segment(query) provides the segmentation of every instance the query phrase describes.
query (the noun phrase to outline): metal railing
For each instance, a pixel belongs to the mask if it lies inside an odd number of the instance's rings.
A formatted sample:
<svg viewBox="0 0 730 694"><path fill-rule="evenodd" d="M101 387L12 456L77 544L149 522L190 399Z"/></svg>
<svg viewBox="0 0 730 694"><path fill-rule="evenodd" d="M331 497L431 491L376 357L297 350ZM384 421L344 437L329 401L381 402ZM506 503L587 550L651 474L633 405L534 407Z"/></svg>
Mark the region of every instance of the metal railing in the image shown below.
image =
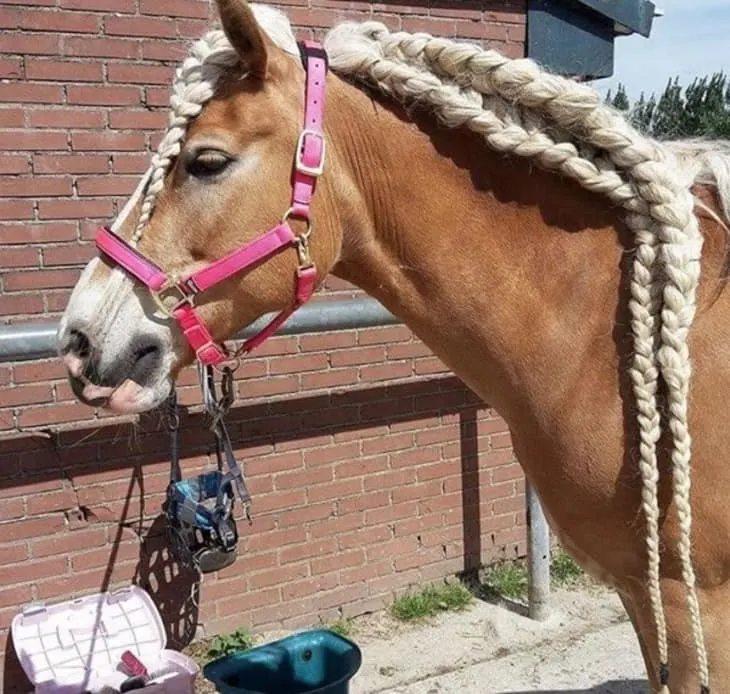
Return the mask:
<svg viewBox="0 0 730 694"><path fill-rule="evenodd" d="M377 301L370 298L321 301L310 303L291 316L285 324L278 330L277 335L289 335L326 332L393 325L402 322ZM550 534L548 525L537 495L529 482L526 486L526 501L528 521L528 612L530 617L537 620L545 620L549 613L550 577ZM54 322L39 322L16 325L0 325L0 363L33 360L56 356L55 339L58 324ZM255 334L271 316L264 316L235 337L243 339Z"/></svg>

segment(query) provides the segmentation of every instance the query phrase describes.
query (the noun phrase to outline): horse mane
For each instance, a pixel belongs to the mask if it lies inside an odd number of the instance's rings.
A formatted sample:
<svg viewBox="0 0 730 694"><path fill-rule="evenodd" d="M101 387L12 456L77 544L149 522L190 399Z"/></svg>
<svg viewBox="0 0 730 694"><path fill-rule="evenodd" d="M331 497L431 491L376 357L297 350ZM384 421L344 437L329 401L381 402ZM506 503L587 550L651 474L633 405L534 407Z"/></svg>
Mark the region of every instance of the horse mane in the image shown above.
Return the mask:
<svg viewBox="0 0 730 694"><path fill-rule="evenodd" d="M626 211L626 222L636 239L629 300L634 343L633 361L630 371L637 408L643 510L646 518L649 594L655 623L662 671L666 672L668 652L665 618L660 589L660 560L657 443L662 432L657 397L660 374L667 386L668 424L673 439L672 458L673 488L680 529L678 546L701 682L708 687L709 674L691 556L690 464L691 444L687 414L691 366L686 338L695 313L703 238L693 208L698 203L689 189L695 182L716 187L725 221L730 223L730 144L705 140L661 142L645 137L630 125L623 114L605 104L592 87L546 72L530 59L511 59L479 46L420 33L390 32L384 24L371 21L358 24L346 21L330 30L324 42L332 71L351 82L367 85L408 105L420 105L449 127L466 127L482 135L490 149L527 158L606 197ZM173 158L179 154L188 124L214 95L217 83L233 68L246 70L222 31L215 29L196 41L176 72L172 88L169 125L143 181L121 216L125 215L139 196L145 195L131 243L140 241ZM272 41L295 59L299 51L286 15L268 6L251 4L255 17Z"/></svg>

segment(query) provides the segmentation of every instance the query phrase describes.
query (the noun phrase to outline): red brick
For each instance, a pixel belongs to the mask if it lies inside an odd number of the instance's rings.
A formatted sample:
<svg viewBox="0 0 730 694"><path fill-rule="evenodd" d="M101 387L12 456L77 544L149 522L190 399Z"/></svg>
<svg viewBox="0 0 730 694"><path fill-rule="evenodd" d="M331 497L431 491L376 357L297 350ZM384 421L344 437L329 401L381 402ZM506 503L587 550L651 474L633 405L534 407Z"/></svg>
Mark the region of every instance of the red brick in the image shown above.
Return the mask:
<svg viewBox="0 0 730 694"><path fill-rule="evenodd" d="M29 164L28 157L20 155L0 155L0 174L23 174L29 172Z"/></svg>
<svg viewBox="0 0 730 694"><path fill-rule="evenodd" d="M389 505L390 501L390 496L389 492L383 491L381 492L367 493L362 495L340 500L338 502L338 513L343 515L363 510L376 508Z"/></svg>
<svg viewBox="0 0 730 694"><path fill-rule="evenodd" d="M102 177L95 177L81 177L77 179L78 191L80 196L130 195L134 190L139 182L139 177L106 176Z"/></svg>
<svg viewBox="0 0 730 694"><path fill-rule="evenodd" d="M0 101L4 102L19 103L44 103L51 104L62 103L63 99L63 92L61 87L57 85L53 85L32 83L20 83L11 82L0 84ZM3 149L8 149L8 147L3 147Z"/></svg>
<svg viewBox="0 0 730 694"><path fill-rule="evenodd" d="M82 530L78 530L41 539L34 539L31 543L32 556L36 558L57 555L66 555L79 550L84 550L94 547L100 547L106 543L106 532L104 528L98 527L90 527Z"/></svg>
<svg viewBox="0 0 730 694"><path fill-rule="evenodd" d="M105 20L105 30L108 35L133 36L157 38L171 38L175 37L175 27L173 22L168 19L162 19L146 17L120 17L108 16Z"/></svg>
<svg viewBox="0 0 730 694"><path fill-rule="evenodd" d="M16 29L20 27L20 10L0 9L0 28L7 29Z"/></svg>
<svg viewBox="0 0 730 694"><path fill-rule="evenodd" d="M38 561L26 561L14 566L9 566L0 568L0 583L4 586L8 586L21 583L37 582L49 577L58 576L68 573L68 563L65 557L54 557L49 559L45 559Z"/></svg>
<svg viewBox="0 0 730 694"><path fill-rule="evenodd" d="M0 315L18 315L42 313L44 309L42 297L36 294L32 295L0 295ZM0 398L4 407L6 406L4 393Z"/></svg>
<svg viewBox="0 0 730 694"><path fill-rule="evenodd" d="M145 90L145 102L148 107L163 107L167 108L169 106L170 98L170 92L169 88L157 87L147 87ZM259 351L259 355L263 353Z"/></svg>
<svg viewBox="0 0 730 694"><path fill-rule="evenodd" d="M153 42L144 42L142 46L142 57L146 60L172 61L178 63L182 61L186 54L185 47L176 42L162 41L157 41Z"/></svg>
<svg viewBox="0 0 730 694"><path fill-rule="evenodd" d="M292 472L275 474L274 479L274 485L277 490L304 488L310 485L325 482L331 482L333 479L333 471L331 467L319 467L321 468L299 470Z"/></svg>
<svg viewBox="0 0 730 694"><path fill-rule="evenodd" d="M145 153L131 154L120 154L116 153L112 155L112 167L115 173L130 173L142 175L149 165L150 159L150 155Z"/></svg>
<svg viewBox="0 0 730 694"><path fill-rule="evenodd" d="M84 86L70 85L67 87L68 103L72 104L113 106L116 105L135 105L141 103L141 94L139 89L135 87L109 86Z"/></svg>
<svg viewBox="0 0 730 694"><path fill-rule="evenodd" d="M271 375L277 375L291 373L298 373L308 371L319 371L327 368L328 364L327 354L320 353L319 354L303 355L298 355L294 356L288 355L278 359L271 359L269 367L269 371Z"/></svg>
<svg viewBox="0 0 730 694"><path fill-rule="evenodd" d="M304 490L298 490L290 490L286 492L280 492L262 495L257 498L255 507L257 515L277 510L303 505L306 501Z"/></svg>
<svg viewBox="0 0 730 694"><path fill-rule="evenodd" d="M341 479L373 474L387 469L388 465L388 459L386 455L381 456L367 457L362 456L352 460L340 463L335 466L335 479Z"/></svg>
<svg viewBox="0 0 730 694"><path fill-rule="evenodd" d="M28 557L28 549L26 543L14 543L16 544L11 544L0 546L0 565L14 564L25 561Z"/></svg>
<svg viewBox="0 0 730 694"><path fill-rule="evenodd" d="M26 200L0 200L0 220L8 220L33 219L33 205L32 201Z"/></svg>
<svg viewBox="0 0 730 694"><path fill-rule="evenodd" d="M412 339L412 333L406 326L394 325L378 328L371 328L358 331L358 344L362 345L383 344L395 342L404 342Z"/></svg>
<svg viewBox="0 0 730 694"><path fill-rule="evenodd" d="M107 132L99 132L87 133L81 132L72 134L72 149L79 151L94 151L129 150L136 151L144 148L144 135L141 133Z"/></svg>
<svg viewBox="0 0 730 694"><path fill-rule="evenodd" d="M352 347L356 344L356 333L353 331L344 331L340 332L302 335L299 339L299 343L301 351L306 352L311 352L324 351Z"/></svg>
<svg viewBox="0 0 730 694"><path fill-rule="evenodd" d="M51 387L47 384L34 384L32 385L18 385L12 388L5 388L0 396L0 400L5 407L15 407L21 405L51 402L52 398Z"/></svg>
<svg viewBox="0 0 730 694"><path fill-rule="evenodd" d="M62 597L66 599L79 596L85 593L93 592L97 592L102 589L104 576L101 571L97 570L83 573L76 572L68 577L57 577L41 582L37 585L37 591L38 599L43 600L49 600Z"/></svg>
<svg viewBox="0 0 730 694"><path fill-rule="evenodd" d="M203 35L208 30L209 26L208 22L205 20L193 19L179 19L175 21L177 33L180 38L197 39Z"/></svg>
<svg viewBox="0 0 730 694"><path fill-rule="evenodd" d="M62 177L36 177L32 178L28 177L8 178L0 181L0 196L7 197L34 197L68 196L72 194L71 177Z"/></svg>
<svg viewBox="0 0 730 694"><path fill-rule="evenodd" d="M284 377L268 378L263 380L251 381L245 385L243 395L248 398L257 398L280 394L286 394L298 391L298 378L295 376L282 376Z"/></svg>
<svg viewBox="0 0 730 694"><path fill-rule="evenodd" d="M167 124L168 116L166 112L162 111L156 111L123 109L124 110L111 110L109 113L109 124L112 129L140 129L159 130L165 128Z"/></svg>
<svg viewBox="0 0 730 694"><path fill-rule="evenodd" d="M20 79L22 76L22 62L18 59L11 59L0 59L0 78L5 79Z"/></svg>
<svg viewBox="0 0 730 694"><path fill-rule="evenodd" d="M109 218L113 213L113 205L111 200L41 200L39 203L39 216L41 220L46 219L74 219L97 218ZM62 285L65 286L74 286L72 285Z"/></svg>
<svg viewBox="0 0 730 694"><path fill-rule="evenodd" d="M47 10L24 10L21 16L21 29L49 32L88 33L97 33L101 27L99 15L83 13L70 13Z"/></svg>
<svg viewBox="0 0 730 694"><path fill-rule="evenodd" d="M0 110L0 128L11 128L24 127L25 119L25 109L13 108L4 108Z"/></svg>
<svg viewBox="0 0 730 694"><path fill-rule="evenodd" d="M85 264L94 256L96 251L95 246L89 245L76 246L69 246L47 247L42 249L44 266L73 265Z"/></svg>
<svg viewBox="0 0 730 694"><path fill-rule="evenodd" d="M337 573L332 573L305 579L298 581L288 581L282 585L282 600L287 602L326 591L335 588L339 585L339 579Z"/></svg>
<svg viewBox="0 0 730 694"><path fill-rule="evenodd" d="M302 389L320 389L333 388L338 386L351 385L358 382L358 372L355 367L336 369L324 372L306 373L301 375L301 385Z"/></svg>
<svg viewBox="0 0 730 694"><path fill-rule="evenodd" d="M39 537L45 535L51 535L63 529L65 522L62 514L55 514L52 516L7 522L0 523L0 543L11 542Z"/></svg>
<svg viewBox="0 0 730 694"><path fill-rule="evenodd" d="M40 131L4 131L0 133L0 149L26 151L57 150L62 150L67 148L67 134L62 132ZM0 83L0 87L5 86Z"/></svg>
<svg viewBox="0 0 730 694"><path fill-rule="evenodd" d="M0 31L0 52L7 54L48 55L57 55L59 50L59 37L39 34L32 34L25 32L18 34L11 34Z"/></svg>
<svg viewBox="0 0 730 694"><path fill-rule="evenodd" d="M19 428L33 427L64 422L81 421L93 419L93 410L88 406L74 403L44 407L39 407L22 411L18 417L18 424Z"/></svg>
<svg viewBox="0 0 730 694"><path fill-rule="evenodd" d="M279 554L280 564L285 565L295 563L313 557L325 555L329 555L337 551L337 542L333 539L321 539L316 541L309 541L303 544L299 544L280 550Z"/></svg>
<svg viewBox="0 0 730 694"><path fill-rule="evenodd" d="M174 75L174 69L165 66L130 64L121 64L117 63L108 65L108 78L109 82L116 82L148 85L149 84L170 84Z"/></svg>
<svg viewBox="0 0 730 694"><path fill-rule="evenodd" d="M0 224L0 237L5 244L14 244L39 243L58 241L72 241L76 239L76 226L72 223L61 223L35 224L18 224L8 223Z"/></svg>
<svg viewBox="0 0 730 694"><path fill-rule="evenodd" d="M524 43L526 39L526 24L521 24L519 25L509 26L507 29L507 40L511 42Z"/></svg>
<svg viewBox="0 0 730 694"><path fill-rule="evenodd" d="M258 590L262 588L267 588L271 586L287 584L287 582L306 577L308 574L307 564L303 564L285 566L250 574L249 579L249 585L252 590Z"/></svg>
<svg viewBox="0 0 730 694"><path fill-rule="evenodd" d="M4 588L0 593L0 607L4 607L13 606L12 612L17 614L19 606L29 603L33 600L32 589L32 585L28 584L11 588ZM7 626L0 625L0 628L7 628Z"/></svg>
<svg viewBox="0 0 730 694"><path fill-rule="evenodd" d="M106 173L109 167L108 162L108 156L104 155L62 154L56 154L52 155L36 155L33 159L33 169L36 174L66 173L70 174L99 173Z"/></svg>
<svg viewBox="0 0 730 694"><path fill-rule="evenodd" d="M131 39L76 37L64 37L63 54L70 57L93 57L133 59L138 58L140 53L140 42Z"/></svg>
<svg viewBox="0 0 730 694"><path fill-rule="evenodd" d="M4 520L10 520L20 518L25 515L25 500L21 497L14 497L0 500L0 517Z"/></svg>
<svg viewBox="0 0 730 694"><path fill-rule="evenodd" d="M193 18L208 19L209 15L209 4L201 0L140 0L140 12L143 14L158 15L162 15L166 17L188 17Z"/></svg>
<svg viewBox="0 0 730 694"><path fill-rule="evenodd" d="M26 77L30 79L60 81L85 82L103 81L102 64L36 59L26 59Z"/></svg>
<svg viewBox="0 0 730 694"><path fill-rule="evenodd" d="M39 270L34 272L10 273L5 274L4 284L6 291L20 291L34 289L68 287L73 287L78 279L79 272L71 270Z"/></svg>
<svg viewBox="0 0 730 694"><path fill-rule="evenodd" d="M381 490L393 490L397 487L415 482L416 474L414 469L402 469L369 476L364 481L364 488L366 492Z"/></svg>
<svg viewBox="0 0 730 694"><path fill-rule="evenodd" d="M28 515L35 515L74 508L78 505L75 494L70 490L67 489L46 494L30 496L28 500Z"/></svg>
<svg viewBox="0 0 730 694"><path fill-rule="evenodd" d="M305 465L320 465L358 457L360 450L359 442L353 442L346 444L341 444L318 448L307 449L304 454Z"/></svg>
<svg viewBox="0 0 730 694"><path fill-rule="evenodd" d="M90 570L91 569L106 568L113 556L114 564L138 560L140 553L140 549L138 543L124 542L115 546L109 545L95 549L78 553L71 557L71 567L73 572Z"/></svg>
<svg viewBox="0 0 730 694"><path fill-rule="evenodd" d="M60 0L60 7L75 10L106 11L117 13L134 13L136 9L136 5L135 0Z"/></svg>
<svg viewBox="0 0 730 694"><path fill-rule="evenodd" d="M495 11L485 11L484 16L485 22L498 23L526 24L526 11L516 12L501 8Z"/></svg>

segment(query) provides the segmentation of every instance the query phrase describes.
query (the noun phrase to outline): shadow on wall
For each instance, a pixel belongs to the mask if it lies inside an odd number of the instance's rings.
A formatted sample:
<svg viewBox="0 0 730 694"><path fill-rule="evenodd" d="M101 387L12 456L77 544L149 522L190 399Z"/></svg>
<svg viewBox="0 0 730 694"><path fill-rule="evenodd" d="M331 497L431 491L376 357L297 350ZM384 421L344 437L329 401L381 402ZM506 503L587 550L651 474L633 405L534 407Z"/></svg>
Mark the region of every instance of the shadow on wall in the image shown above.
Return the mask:
<svg viewBox="0 0 730 694"><path fill-rule="evenodd" d="M95 579L94 585L77 582L74 558L70 558L73 573L63 577L56 592L38 593L36 597L54 602L73 592L107 589L129 583L131 576L118 574L117 563L137 560L132 580L147 589L155 600L168 630L168 643L174 648L182 648L194 637L198 621L197 576L179 568L168 549L163 516L156 501L167 485L168 435L159 412L143 416L140 426L116 423L94 429L79 430L0 441L0 489L31 497L31 489L47 490L56 488L73 491L75 508L55 511L61 522L57 532L73 533L74 524L84 532L106 525L106 544L99 548L98 572L86 572ZM269 476L265 456L257 460L260 448L302 440L302 448L315 436L331 435L435 417L457 422L461 462L464 572L478 569L482 555L482 531L480 520L478 410L486 407L455 377L447 377L404 383L232 407L228 420L233 443L244 461L256 461L261 479ZM201 413L183 409L181 420L181 444L186 474L192 473L191 457L200 466L212 452L212 439ZM4 692L28 691L28 685L8 638L4 670ZM34 543L38 534L29 525L25 530L20 519L16 539ZM117 495L113 500L95 492L95 482L116 485Z"/></svg>

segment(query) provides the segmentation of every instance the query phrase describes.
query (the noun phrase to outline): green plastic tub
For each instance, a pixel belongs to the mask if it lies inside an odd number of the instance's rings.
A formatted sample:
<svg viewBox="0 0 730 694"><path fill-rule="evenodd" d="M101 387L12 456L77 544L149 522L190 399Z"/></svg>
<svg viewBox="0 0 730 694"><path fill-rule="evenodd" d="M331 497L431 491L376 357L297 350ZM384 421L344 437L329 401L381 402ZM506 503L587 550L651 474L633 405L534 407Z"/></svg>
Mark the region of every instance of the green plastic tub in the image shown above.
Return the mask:
<svg viewBox="0 0 730 694"><path fill-rule="evenodd" d="M207 664L203 670L204 676L213 683L221 694L348 694L350 681L360 668L362 660L361 651L355 643L326 628L298 633L275 642L221 657Z"/></svg>

